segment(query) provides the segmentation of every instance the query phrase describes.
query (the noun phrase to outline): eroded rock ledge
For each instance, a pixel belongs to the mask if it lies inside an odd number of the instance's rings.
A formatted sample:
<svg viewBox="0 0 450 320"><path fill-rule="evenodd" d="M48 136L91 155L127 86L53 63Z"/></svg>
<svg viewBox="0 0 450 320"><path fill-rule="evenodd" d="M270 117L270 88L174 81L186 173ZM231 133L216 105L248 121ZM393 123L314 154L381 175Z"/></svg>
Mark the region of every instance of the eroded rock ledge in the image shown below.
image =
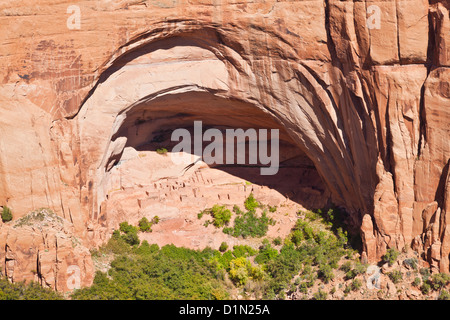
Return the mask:
<svg viewBox="0 0 450 320"><path fill-rule="evenodd" d="M74 234L86 248L97 245L106 239L119 216L108 216L107 203L118 184L115 173L124 156L154 151L143 143L164 129L185 126L200 116L210 126L280 128L283 134L282 159L294 161L297 168L307 168L298 188L307 188L306 181L310 178L312 194L321 195L349 211L349 224L361 229L365 258L374 263L390 247L410 247L419 252L435 271L449 272L450 243L447 216L449 212L450 104L449 1L389 1L373 3L368 1L244 2L238 4L178 1L165 5L149 1L81 1L81 29L67 30L67 3L48 4L17 1L13 6L0 4L0 19L5 31L0 36L0 67L5 71L0 77L0 204L12 207L17 219L40 207L47 207L72 224ZM11 261L27 260L27 255L10 256L15 232L5 225L0 230L0 258L6 270ZM381 10L380 28L369 28L367 8L374 3ZM26 269L14 270L14 279L31 279ZM53 264L40 262L43 269Z"/></svg>

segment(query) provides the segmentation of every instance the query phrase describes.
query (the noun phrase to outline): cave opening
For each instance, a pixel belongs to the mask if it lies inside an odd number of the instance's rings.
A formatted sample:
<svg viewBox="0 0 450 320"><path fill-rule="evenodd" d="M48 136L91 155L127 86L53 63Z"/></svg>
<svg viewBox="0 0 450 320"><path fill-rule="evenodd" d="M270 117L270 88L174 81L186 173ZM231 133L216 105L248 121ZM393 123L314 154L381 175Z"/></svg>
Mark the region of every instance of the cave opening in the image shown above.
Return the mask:
<svg viewBox="0 0 450 320"><path fill-rule="evenodd" d="M288 234L298 211L302 209L313 210L330 205L330 194L311 160L291 138L285 128L268 112L264 112L248 102L218 96L209 92L183 92L141 103L125 111L121 118L120 126L111 137L111 143L117 147L103 162L104 177L102 185L106 196L101 208L110 223L117 224L125 217L134 224L143 216L151 218L157 215L162 221L162 227L146 237L151 241L163 244L173 243L185 246L198 247L220 243L224 235L207 236L196 221L195 214L216 204L230 206L241 205L251 193L260 202L280 209L278 214L283 222L283 228L272 231ZM278 130L278 149L272 151L271 136L263 137L257 134L255 142L248 136L243 149L233 146L233 163L226 162L228 148L223 146L223 163L206 163L200 154L196 154L193 139L189 163L175 163L172 151L179 141L172 138L174 130L183 129L195 136L195 124L200 121L202 125L202 134L212 127L225 135L226 130L253 130L257 132ZM261 175L261 168L266 168L271 164L249 162L252 151L250 142L270 147L267 154L272 156L277 151L277 169L275 174ZM202 141L201 153L213 142L214 138L209 141ZM231 141L224 139L224 146ZM240 154L244 149L245 155Z"/></svg>
<svg viewBox="0 0 450 320"><path fill-rule="evenodd" d="M280 221L272 231L274 237L288 235L297 219L299 211L330 207L338 185L334 179L322 179L327 176L340 176L339 172L332 171L334 157L339 159L345 155L321 143L332 131L327 131L327 118L309 115L307 110L326 106L318 100L324 97L317 93L309 83L315 79L296 74L288 62L277 60L268 73L257 71L237 44L222 42L224 38L215 31L203 29L156 40L137 40L119 52L106 64L97 84L90 92L75 119L80 135L81 153L86 155L81 165L81 180L86 181L84 206L93 222L100 224L101 233L110 234L123 220L136 225L141 217L151 218L158 215L161 222L148 237L153 243L178 245L198 248L207 246L218 247L224 236L198 225L196 216L200 211L215 205L240 206L251 193L261 203L278 208L277 217ZM279 141L276 175L262 175L262 169L271 168L260 156L259 149L256 163L250 160L255 152L249 147L253 143L272 147L267 138L259 135L246 141L243 153L234 148L233 162L211 163L200 157L215 139L204 141L199 153L193 144L187 154L193 157L187 165L172 162L173 151L179 142L172 139L173 132L183 130L195 137L195 122L202 122L201 136L212 129L224 134L230 130L253 130L257 132L277 130ZM229 154L227 150L221 157L226 159ZM332 157L322 157L325 152Z"/></svg>

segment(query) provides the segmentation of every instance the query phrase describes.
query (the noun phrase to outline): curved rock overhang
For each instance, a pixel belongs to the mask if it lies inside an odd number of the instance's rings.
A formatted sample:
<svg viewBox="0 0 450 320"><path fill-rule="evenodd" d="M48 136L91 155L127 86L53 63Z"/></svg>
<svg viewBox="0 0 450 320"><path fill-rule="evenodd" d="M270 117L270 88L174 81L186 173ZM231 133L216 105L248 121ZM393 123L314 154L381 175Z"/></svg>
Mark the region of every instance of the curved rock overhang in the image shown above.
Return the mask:
<svg viewBox="0 0 450 320"><path fill-rule="evenodd" d="M79 239L88 241L96 231L95 220L99 205L97 191L102 184L97 174L112 142L115 122L125 111L97 120L111 124L98 146L88 144L96 141L95 132L85 126L82 130L77 126L83 122L78 114L96 107L91 98L110 77L118 76L122 68L170 38L187 39L213 54L213 59L222 62L229 76L226 91L208 92L208 101L240 101L257 114L268 116L289 134L288 145L295 146L312 160L316 168L333 193L334 202L347 208L349 215L361 229L364 251L370 262L377 262L389 247L402 249L409 245L436 271L449 272L450 239L449 216L450 211L449 136L450 63L449 56L449 1L388 1L375 4L381 9L380 29L367 25L369 2L359 1L275 1L209 4L203 1L177 5L171 9L160 7L158 1L134 4L129 1L83 4L82 29L68 31L65 27L67 19L66 3L39 5L20 1L11 8L4 7L1 17L5 30L0 63L4 69L0 94L3 103L1 109L0 205L8 205L18 218L37 208L48 207L72 223ZM36 256L30 257L30 238L14 231L9 238L7 225L2 225L0 257L4 262L9 247L23 266L35 265ZM52 262L45 253L47 270L60 270L61 243L55 241ZM15 278L31 269L21 271L16 268ZM130 101L122 110L132 105L138 106L137 101ZM127 122L117 133L122 136ZM129 119L135 116L130 108Z"/></svg>
<svg viewBox="0 0 450 320"><path fill-rule="evenodd" d="M216 100L217 106L203 104L196 112L202 115L210 125L219 125L212 120L216 114L223 120L228 119L230 126L234 116L240 126L276 126L283 129L286 141L295 146L311 160L331 193L335 204L346 208L355 226L360 226L363 214L373 212L373 194L378 181L376 173L377 147L375 133L368 112L363 109L358 110L347 106L352 104L337 105L323 83L299 60L295 59L295 52L287 49L276 35L261 48L264 52L246 52L242 43L228 41L237 37L215 27L179 23L177 30L167 34L157 28L131 41L120 49L104 67L98 82L84 101L78 113L73 119L78 129L82 161L80 167L84 205L94 220L98 217L100 205L105 198L105 182L108 160L120 153L124 146L123 142L115 138L128 122L139 121L137 114L143 110L157 110L164 112L160 100L172 103L181 97L208 97ZM341 91L339 100L350 101L359 99L347 91ZM166 111L175 115L180 113L180 108L171 110L168 106Z"/></svg>

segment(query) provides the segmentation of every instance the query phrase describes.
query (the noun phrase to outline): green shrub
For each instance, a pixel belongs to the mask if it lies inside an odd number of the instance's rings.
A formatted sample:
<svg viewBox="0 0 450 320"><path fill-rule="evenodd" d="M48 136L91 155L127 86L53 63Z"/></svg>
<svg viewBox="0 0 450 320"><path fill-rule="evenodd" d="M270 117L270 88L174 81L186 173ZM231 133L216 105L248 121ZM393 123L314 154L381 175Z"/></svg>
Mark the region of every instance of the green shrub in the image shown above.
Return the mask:
<svg viewBox="0 0 450 320"><path fill-rule="evenodd" d="M256 262L261 265L262 264L264 264L278 256L278 250L275 249L271 247L272 246L268 243L267 243L261 247L259 251L259 253L255 258L255 262Z"/></svg>
<svg viewBox="0 0 450 320"><path fill-rule="evenodd" d="M233 212L234 212L239 215L245 213L238 207L240 206L234 205L233 208Z"/></svg>
<svg viewBox="0 0 450 320"><path fill-rule="evenodd" d="M395 284L399 282L403 279L401 271L397 270L395 270L393 271L388 273L388 275L392 282Z"/></svg>
<svg viewBox="0 0 450 320"><path fill-rule="evenodd" d="M321 217L320 213L318 212L311 211L307 211L305 214L305 219L307 219L311 221L314 221L320 219Z"/></svg>
<svg viewBox="0 0 450 320"><path fill-rule="evenodd" d="M434 290L438 290L446 286L450 281L450 275L442 273L437 273L439 274L433 274L431 280L431 285Z"/></svg>
<svg viewBox="0 0 450 320"><path fill-rule="evenodd" d="M230 263L230 270L229 272L231 280L232 280L239 285L245 285L245 284L248 280L252 271L252 267L250 261L248 260L244 257L238 257L240 258L233 259Z"/></svg>
<svg viewBox="0 0 450 320"><path fill-rule="evenodd" d="M340 270L344 271L346 273L352 270L352 265L350 261L346 261L340 268Z"/></svg>
<svg viewBox="0 0 450 320"><path fill-rule="evenodd" d="M131 225L127 222L126 221L119 224L119 230L124 233L126 234L131 233L137 233L137 228L135 226Z"/></svg>
<svg viewBox="0 0 450 320"><path fill-rule="evenodd" d="M418 262L417 258L408 258L403 261L404 265L413 269L413 270L417 270Z"/></svg>
<svg viewBox="0 0 450 320"><path fill-rule="evenodd" d="M119 235L125 242L132 246L139 244L140 242L137 232L138 232L138 228L129 224L128 222L121 222L119 226L119 230L123 233Z"/></svg>
<svg viewBox="0 0 450 320"><path fill-rule="evenodd" d="M152 232L151 226L152 228L152 223L145 217L144 217L140 219L138 223L139 229L142 232Z"/></svg>
<svg viewBox="0 0 450 320"><path fill-rule="evenodd" d="M215 252L212 257L208 260L208 262L213 268L216 272L220 273L221 276L224 276L226 272L228 272L230 268L230 262L235 258L231 251L226 251L222 254L219 253L221 252Z"/></svg>
<svg viewBox="0 0 450 320"><path fill-rule="evenodd" d="M386 254L382 257L383 261L388 263L391 266L395 263L399 254L399 252L393 248L391 248L387 250Z"/></svg>
<svg viewBox="0 0 450 320"><path fill-rule="evenodd" d="M223 282L217 278L217 273L209 262L212 256L220 253L211 249L205 249L201 251L175 247L174 245L167 245L156 251L156 247L152 245L150 251L143 255L135 252L130 252L117 256L111 263L111 267L107 273L97 272L92 286L88 288L83 288L76 291L71 295L71 299L91 300L96 299L113 300L126 300L130 299L141 300L173 300L177 299L186 300L197 300L228 299L228 294Z"/></svg>
<svg viewBox="0 0 450 320"><path fill-rule="evenodd" d="M214 219L213 221L213 225L217 227L223 227L223 226L228 224L231 219L231 211L225 208L225 206L221 206L215 205L212 209L212 215Z"/></svg>
<svg viewBox="0 0 450 320"><path fill-rule="evenodd" d="M219 248L220 253L221 252L225 252L228 248L228 244L226 242L222 242Z"/></svg>
<svg viewBox="0 0 450 320"><path fill-rule="evenodd" d="M102 249L105 253L122 254L128 252L130 249L130 245L121 237L120 232L119 230L115 230L112 235L112 236L107 243Z"/></svg>
<svg viewBox="0 0 450 320"><path fill-rule="evenodd" d="M438 300L450 300L450 296L449 292L445 291L447 290L442 290L439 295L438 298Z"/></svg>
<svg viewBox="0 0 450 320"><path fill-rule="evenodd" d="M240 257L248 257L256 255L258 252L258 251L247 245L235 245L234 247L233 245L233 250L232 252L233 256L237 258Z"/></svg>
<svg viewBox="0 0 450 320"><path fill-rule="evenodd" d="M320 288L318 291L319 292L314 293L313 298L315 300L326 300L328 295L326 292L322 291L321 290Z"/></svg>
<svg viewBox="0 0 450 320"><path fill-rule="evenodd" d="M351 292L351 288L352 290L351 286L346 286L343 292L344 292L345 296L346 295Z"/></svg>
<svg viewBox="0 0 450 320"><path fill-rule="evenodd" d="M351 288L353 291L357 291L361 288L362 284L362 282L358 279L354 279L351 284Z"/></svg>
<svg viewBox="0 0 450 320"><path fill-rule="evenodd" d="M158 217L157 215L153 217L151 222L153 223L151 224L158 224L160 220L159 215Z"/></svg>
<svg viewBox="0 0 450 320"><path fill-rule="evenodd" d="M234 224L233 228L224 228L223 232L232 235L233 237L237 237L242 236L243 238L254 237L261 237L265 236L268 230L269 225L273 225L274 221L267 216L265 212L262 213L261 217L257 217L256 213L252 211L248 211L242 215L235 217Z"/></svg>
<svg viewBox="0 0 450 320"><path fill-rule="evenodd" d="M267 291L273 291L275 295L285 288L290 281L301 269L304 258L303 254L297 250L295 248L293 245L284 245L281 249L278 255L273 259L267 262L266 266L266 270L270 278L270 280L268 284Z"/></svg>
<svg viewBox="0 0 450 320"><path fill-rule="evenodd" d="M167 154L168 150L165 148L160 148L156 149L156 152L159 154L163 155Z"/></svg>
<svg viewBox="0 0 450 320"><path fill-rule="evenodd" d="M357 275L362 274L364 274L367 270L367 265L365 264L363 264L359 262L357 262L355 266L355 271Z"/></svg>
<svg viewBox="0 0 450 320"><path fill-rule="evenodd" d="M145 255L149 255L159 251L159 246L156 244L154 244L150 245L147 240L143 240L138 248L136 248L135 252L136 254L144 256Z"/></svg>
<svg viewBox="0 0 450 320"><path fill-rule="evenodd" d="M223 228L223 233L224 233L228 235L233 235L234 229L231 227L227 227Z"/></svg>
<svg viewBox="0 0 450 320"><path fill-rule="evenodd" d="M6 206L4 206L1 214L1 218L3 222L8 222L12 220L13 218L13 216L11 210Z"/></svg>
<svg viewBox="0 0 450 320"><path fill-rule="evenodd" d="M299 291L304 294L307 294L308 292L308 287L307 282L302 282L299 287Z"/></svg>
<svg viewBox="0 0 450 320"><path fill-rule="evenodd" d="M430 270L427 268L421 268L419 271L419 272L422 276L423 281L427 281L429 278L431 274L430 275Z"/></svg>
<svg viewBox="0 0 450 320"><path fill-rule="evenodd" d="M314 239L314 233L313 229L309 224L308 222L298 219L293 229L293 234L291 239L294 244L299 245L302 240Z"/></svg>
<svg viewBox="0 0 450 320"><path fill-rule="evenodd" d="M139 237L138 237L137 233L129 233L122 235L122 236L126 243L127 243L132 246L137 245L140 243Z"/></svg>
<svg viewBox="0 0 450 320"><path fill-rule="evenodd" d="M321 265L319 268L319 274L318 272L319 278L321 278L325 283L329 283L332 279L333 281L335 274L334 276L333 270L329 264L324 264L326 265Z"/></svg>
<svg viewBox="0 0 450 320"><path fill-rule="evenodd" d="M367 266L358 262L357 262L354 269L351 270L346 273L346 278L349 279L353 279L358 275L365 273L367 269Z"/></svg>
<svg viewBox="0 0 450 320"><path fill-rule="evenodd" d="M421 279L419 277L415 277L414 281L412 283L413 286L418 287L419 287L421 283Z"/></svg>
<svg viewBox="0 0 450 320"><path fill-rule="evenodd" d="M431 287L429 283L427 282L423 282L423 283L420 289L423 294L425 295L429 294L429 293L431 289Z"/></svg>
<svg viewBox="0 0 450 320"><path fill-rule="evenodd" d="M273 244L276 246L281 245L282 241L281 237L276 237L278 238L273 239Z"/></svg>
<svg viewBox="0 0 450 320"><path fill-rule="evenodd" d="M257 208L261 205L260 204L254 197L252 193L246 199L244 203L244 207L247 208L245 209L251 212L255 212L256 208Z"/></svg>
<svg viewBox="0 0 450 320"><path fill-rule="evenodd" d="M209 214L212 216L213 220L212 222L206 223L206 227L210 223L211 223L216 227L222 227L226 225L230 222L231 218L231 211L224 206L216 205L215 204L212 208L203 210L202 212L198 214L198 218L200 219L203 215L204 214Z"/></svg>

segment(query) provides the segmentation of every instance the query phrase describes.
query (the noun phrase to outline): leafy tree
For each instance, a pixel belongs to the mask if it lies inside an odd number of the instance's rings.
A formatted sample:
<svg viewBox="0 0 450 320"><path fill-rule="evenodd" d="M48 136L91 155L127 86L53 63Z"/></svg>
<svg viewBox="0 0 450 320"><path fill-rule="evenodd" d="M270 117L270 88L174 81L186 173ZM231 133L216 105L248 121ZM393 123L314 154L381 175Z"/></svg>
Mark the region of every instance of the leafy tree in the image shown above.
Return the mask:
<svg viewBox="0 0 450 320"><path fill-rule="evenodd" d="M158 217L157 215L153 217L151 223L154 224L158 224L160 220L159 215Z"/></svg>
<svg viewBox="0 0 450 320"><path fill-rule="evenodd" d="M237 258L240 257L248 257L256 255L259 252L247 245L235 245L234 247L233 245L233 250L232 252L233 256Z"/></svg>
<svg viewBox="0 0 450 320"><path fill-rule="evenodd" d="M159 246L156 244L154 244L150 245L147 240L143 240L138 248L136 248L135 253L142 256L149 255L159 251Z"/></svg>
<svg viewBox="0 0 450 320"><path fill-rule="evenodd" d="M231 219L231 211L225 208L225 206L220 206L216 205L212 207L211 213L214 219L212 224L216 227L223 227L223 226L228 224Z"/></svg>
<svg viewBox="0 0 450 320"><path fill-rule="evenodd" d="M271 247L270 243L266 243L266 244L260 247L259 253L255 258L255 263L256 261L259 265L264 264L278 256L278 250L275 249Z"/></svg>
<svg viewBox="0 0 450 320"><path fill-rule="evenodd" d="M150 232L152 231L151 226L152 228L152 224L146 217L142 217L139 221L138 224L139 230L142 232Z"/></svg>
<svg viewBox="0 0 450 320"><path fill-rule="evenodd" d="M235 217L234 224L233 228L224 228L223 232L232 235L233 237L237 237L242 236L243 238L254 237L263 237L267 233L269 225L273 225L274 223L273 219L269 218L265 212L262 213L261 217L257 217L254 211L248 211L242 215Z"/></svg>
<svg viewBox="0 0 450 320"><path fill-rule="evenodd" d="M252 193L246 199L244 203L244 207L247 208L245 209L251 212L255 212L256 208L257 208L261 205L260 204L254 197Z"/></svg>
<svg viewBox="0 0 450 320"><path fill-rule="evenodd" d="M211 249L197 250L178 248L173 245L166 245L160 249L155 245L147 246L144 241L138 249L117 256L111 263L111 267L107 273L97 272L92 287L79 289L71 295L71 299L118 299L122 300L129 299L163 300L186 299L228 299L228 293L223 283L216 278L217 274L210 261L213 256L220 253Z"/></svg>
<svg viewBox="0 0 450 320"><path fill-rule="evenodd" d="M213 220L212 222L215 227L223 227L224 225L228 225L231 219L231 211L224 206L216 205L215 204L212 208L203 210L202 212L198 214L198 218L201 219L204 214L209 214L212 216ZM212 223L207 221L206 227L209 223Z"/></svg>
<svg viewBox="0 0 450 320"><path fill-rule="evenodd" d="M234 281L240 285L244 285L248 280L249 279L249 275L252 270L251 262L244 257L238 257L240 258L233 259L230 263L230 278Z"/></svg>
<svg viewBox="0 0 450 320"><path fill-rule="evenodd" d="M137 232L138 234L138 228L129 224L127 223L129 222L123 222L119 224L119 229L123 234L119 235L125 242L132 246L140 243L140 241Z"/></svg>

